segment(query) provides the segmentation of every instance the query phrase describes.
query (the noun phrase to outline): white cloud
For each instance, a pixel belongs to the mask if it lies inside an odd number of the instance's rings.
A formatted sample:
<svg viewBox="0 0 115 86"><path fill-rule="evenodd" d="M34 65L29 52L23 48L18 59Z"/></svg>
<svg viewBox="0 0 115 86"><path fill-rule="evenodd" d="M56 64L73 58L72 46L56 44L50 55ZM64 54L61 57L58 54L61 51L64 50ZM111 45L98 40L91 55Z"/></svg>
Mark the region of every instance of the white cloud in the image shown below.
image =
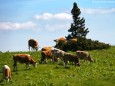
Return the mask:
<svg viewBox="0 0 115 86"><path fill-rule="evenodd" d="M0 30L12 30L25 29L31 29L36 28L36 24L32 23L34 22L28 21L23 23L19 23L5 22L0 22Z"/></svg>
<svg viewBox="0 0 115 86"><path fill-rule="evenodd" d="M71 14L63 13L51 14L53 13L44 13L40 15L36 15L34 16L36 20L37 18L39 25L39 26L41 29L42 30L53 32L55 31L67 29L69 28L72 20L72 15Z"/></svg>
<svg viewBox="0 0 115 86"><path fill-rule="evenodd" d="M55 19L60 20L69 20L73 17L69 14L65 13L52 14L50 13L44 13L41 15L35 15L35 19L40 20L38 19L47 20Z"/></svg>
<svg viewBox="0 0 115 86"><path fill-rule="evenodd" d="M102 14L115 13L115 8L94 8L96 9L92 8L81 8L81 12L87 14Z"/></svg>

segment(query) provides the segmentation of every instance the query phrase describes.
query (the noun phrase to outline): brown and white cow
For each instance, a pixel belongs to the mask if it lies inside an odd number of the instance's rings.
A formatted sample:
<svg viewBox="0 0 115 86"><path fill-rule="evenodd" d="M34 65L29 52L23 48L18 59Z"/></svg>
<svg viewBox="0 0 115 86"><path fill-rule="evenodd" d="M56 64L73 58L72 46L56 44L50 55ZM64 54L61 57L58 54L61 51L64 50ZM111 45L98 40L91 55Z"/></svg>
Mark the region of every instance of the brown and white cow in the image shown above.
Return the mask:
<svg viewBox="0 0 115 86"><path fill-rule="evenodd" d="M82 60L83 59L87 61L93 62L92 58L91 58L89 53L85 51L81 51L80 50L76 51L76 56L77 54L78 58Z"/></svg>
<svg viewBox="0 0 115 86"><path fill-rule="evenodd" d="M64 55L65 57L66 52L62 50L56 48L52 48L52 51L51 49L53 60L55 58L60 59L61 63L63 63L64 67L65 66L64 59Z"/></svg>
<svg viewBox="0 0 115 86"><path fill-rule="evenodd" d="M56 48L52 48L52 51L53 57L59 57L63 63L64 66L66 67L68 63L68 61L73 62L74 62L75 66L77 65L80 66L78 57L77 56L66 52L62 50Z"/></svg>
<svg viewBox="0 0 115 86"><path fill-rule="evenodd" d="M8 65L4 65L2 68L3 79L7 80L7 81L11 80L11 70L9 66Z"/></svg>
<svg viewBox="0 0 115 86"><path fill-rule="evenodd" d="M38 41L33 39L30 39L28 42L29 51L30 51L30 47L34 50L36 50L37 52L38 48Z"/></svg>
<svg viewBox="0 0 115 86"><path fill-rule="evenodd" d="M36 61L34 61L31 55L27 54L17 54L13 55L13 60L14 62L13 67L14 65L14 70L17 70L17 65L18 61L20 63L25 63L26 64L26 68L30 68L29 67L31 63L34 67L37 67L37 65Z"/></svg>
<svg viewBox="0 0 115 86"><path fill-rule="evenodd" d="M43 62L47 63L47 59L51 59L51 63L53 61L57 62L58 60L58 58L54 58L53 60L52 56L52 52L51 51L52 47L48 46L49 47L44 47L40 50L42 50L41 55L42 55L41 60L41 64Z"/></svg>
<svg viewBox="0 0 115 86"><path fill-rule="evenodd" d="M66 53L64 57L64 62L66 67L69 61L70 62L74 62L74 65L77 66L75 65L80 66L79 60L77 56L70 53Z"/></svg>

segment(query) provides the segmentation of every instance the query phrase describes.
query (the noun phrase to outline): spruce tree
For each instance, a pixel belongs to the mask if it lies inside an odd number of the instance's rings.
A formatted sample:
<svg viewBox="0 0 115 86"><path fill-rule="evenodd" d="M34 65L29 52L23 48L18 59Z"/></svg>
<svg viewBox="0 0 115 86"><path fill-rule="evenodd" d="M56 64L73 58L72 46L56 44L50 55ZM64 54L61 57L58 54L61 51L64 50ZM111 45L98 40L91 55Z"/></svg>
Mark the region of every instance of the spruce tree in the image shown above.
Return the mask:
<svg viewBox="0 0 115 86"><path fill-rule="evenodd" d="M89 28L85 29L85 19L84 18L80 18L79 16L81 13L80 9L78 8L77 3L74 2L73 7L71 11L72 17L73 15L73 23L71 23L71 26L69 30L67 31L71 33L66 37L68 39L81 37L85 38L88 32L89 32L88 29Z"/></svg>

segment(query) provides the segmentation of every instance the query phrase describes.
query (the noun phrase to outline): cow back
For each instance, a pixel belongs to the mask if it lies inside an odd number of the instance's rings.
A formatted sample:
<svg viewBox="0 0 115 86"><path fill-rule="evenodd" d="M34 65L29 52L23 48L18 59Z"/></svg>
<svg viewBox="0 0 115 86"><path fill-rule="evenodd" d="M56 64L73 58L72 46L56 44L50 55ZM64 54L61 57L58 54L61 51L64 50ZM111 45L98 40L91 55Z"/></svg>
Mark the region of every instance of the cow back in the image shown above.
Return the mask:
<svg viewBox="0 0 115 86"><path fill-rule="evenodd" d="M30 63L32 59L32 57L30 55L26 54L16 54L18 55L14 55L13 58L14 62L26 63Z"/></svg>

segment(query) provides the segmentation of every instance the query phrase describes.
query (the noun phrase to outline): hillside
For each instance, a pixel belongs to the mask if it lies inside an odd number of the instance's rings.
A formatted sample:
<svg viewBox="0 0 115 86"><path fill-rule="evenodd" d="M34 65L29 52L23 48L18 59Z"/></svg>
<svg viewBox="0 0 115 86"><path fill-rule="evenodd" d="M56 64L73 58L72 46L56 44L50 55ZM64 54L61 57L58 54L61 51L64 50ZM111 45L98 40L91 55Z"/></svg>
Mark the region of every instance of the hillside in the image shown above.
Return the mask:
<svg viewBox="0 0 115 86"><path fill-rule="evenodd" d="M39 64L39 61L41 57L40 51L38 52L10 52L0 53L0 67L2 70L2 66L5 64L8 64L11 68L12 69L13 69L12 65L13 65L12 55L16 53L27 53L31 54L38 63L37 68L33 68L32 64L30 67L31 68L27 70L25 64L18 64L18 72L16 72L12 71L12 81L8 82L10 83L5 83L5 82L1 80L2 76L2 74L0 71L0 86L114 86L115 84L115 46L113 46L109 49L105 50L98 50L88 51L91 55L91 57L96 61L92 63L88 62L80 61L81 66L80 67L76 66L71 65L70 64L68 69L63 67L64 66L59 65L56 63L51 64L50 62L47 64ZM74 54L76 53L74 52L73 52Z"/></svg>

